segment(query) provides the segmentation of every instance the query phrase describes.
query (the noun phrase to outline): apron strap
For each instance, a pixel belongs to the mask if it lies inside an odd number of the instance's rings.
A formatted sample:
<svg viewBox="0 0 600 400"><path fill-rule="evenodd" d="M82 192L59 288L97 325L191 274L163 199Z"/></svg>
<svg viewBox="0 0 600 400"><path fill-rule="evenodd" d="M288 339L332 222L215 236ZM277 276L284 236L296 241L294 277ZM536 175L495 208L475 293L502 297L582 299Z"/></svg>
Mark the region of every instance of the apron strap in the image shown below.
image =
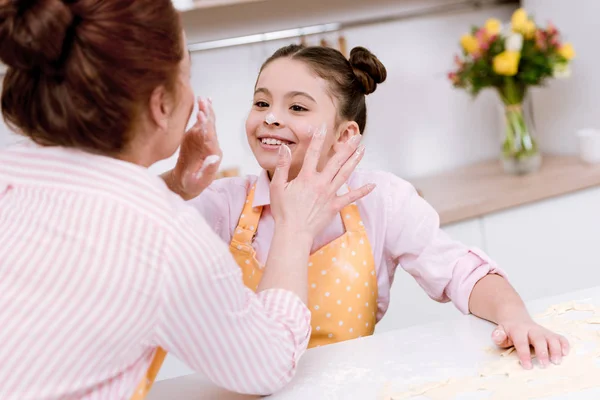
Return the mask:
<svg viewBox="0 0 600 400"><path fill-rule="evenodd" d="M239 220L232 237L232 241L242 244L251 244L252 240L255 235L262 212L263 206L252 207L256 188L253 184L249 192ZM340 214L346 231L351 232L363 232L365 229L358 207L355 202L341 209ZM347 184L345 189L349 190Z"/></svg>
<svg viewBox="0 0 600 400"><path fill-rule="evenodd" d="M365 229L358 207L357 203L351 203L342 209L340 213L346 232L361 232L365 231ZM339 194L350 192L350 188L347 184L342 188L346 189Z"/></svg>
<svg viewBox="0 0 600 400"><path fill-rule="evenodd" d="M251 188L246 199L244 206L236 227L232 236L232 241L244 244L250 244L256 232L262 212L262 206L256 207L252 207L255 191L255 183Z"/></svg>

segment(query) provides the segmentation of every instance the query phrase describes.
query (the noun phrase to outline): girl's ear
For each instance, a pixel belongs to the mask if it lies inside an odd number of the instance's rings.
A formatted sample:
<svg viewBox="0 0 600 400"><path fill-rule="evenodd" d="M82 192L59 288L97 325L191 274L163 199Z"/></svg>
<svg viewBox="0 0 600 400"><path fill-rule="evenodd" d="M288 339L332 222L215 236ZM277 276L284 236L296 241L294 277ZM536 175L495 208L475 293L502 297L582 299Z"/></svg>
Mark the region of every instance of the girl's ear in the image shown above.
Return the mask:
<svg viewBox="0 0 600 400"><path fill-rule="evenodd" d="M355 121L348 121L342 124L341 124L337 139L334 145L334 151L338 151L339 145L345 143L353 137L361 134L358 125Z"/></svg>

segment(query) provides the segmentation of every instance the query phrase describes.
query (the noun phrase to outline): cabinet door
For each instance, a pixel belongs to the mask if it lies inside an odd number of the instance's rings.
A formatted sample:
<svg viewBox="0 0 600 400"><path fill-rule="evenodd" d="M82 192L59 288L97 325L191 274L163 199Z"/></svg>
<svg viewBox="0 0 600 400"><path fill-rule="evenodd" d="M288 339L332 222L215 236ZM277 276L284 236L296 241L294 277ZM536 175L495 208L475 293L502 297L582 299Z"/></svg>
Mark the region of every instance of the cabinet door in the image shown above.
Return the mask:
<svg viewBox="0 0 600 400"><path fill-rule="evenodd" d="M485 217L483 227L488 253L507 273L513 285L526 300L534 299L599 285L600 279L600 188L594 188L501 212Z"/></svg>
<svg viewBox="0 0 600 400"><path fill-rule="evenodd" d="M196 373L184 363L177 358L171 354L167 354L164 362L156 378L156 381L175 378L192 374Z"/></svg>
<svg viewBox="0 0 600 400"><path fill-rule="evenodd" d="M388 311L381 321L377 324L376 331L378 333L404 328L410 326L451 319L463 315L450 303L440 304L429 297L410 275L405 272L399 267L392 286ZM481 230L481 223L480 219L476 219L444 226L443 230L456 240L468 245L477 247L484 250L484 242Z"/></svg>

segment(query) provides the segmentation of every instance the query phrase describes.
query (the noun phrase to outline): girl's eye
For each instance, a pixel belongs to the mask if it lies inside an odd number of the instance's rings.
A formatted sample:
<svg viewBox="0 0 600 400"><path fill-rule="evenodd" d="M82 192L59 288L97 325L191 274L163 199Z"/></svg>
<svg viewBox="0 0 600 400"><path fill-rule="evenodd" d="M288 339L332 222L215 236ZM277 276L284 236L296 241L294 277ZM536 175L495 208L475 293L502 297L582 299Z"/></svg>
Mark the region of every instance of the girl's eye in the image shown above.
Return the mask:
<svg viewBox="0 0 600 400"><path fill-rule="evenodd" d="M254 105L259 108L265 108L269 107L269 104L263 101L258 101L257 103L256 101Z"/></svg>
<svg viewBox="0 0 600 400"><path fill-rule="evenodd" d="M301 106L297 105L293 105L291 108L291 110L297 112L308 111L307 109Z"/></svg>

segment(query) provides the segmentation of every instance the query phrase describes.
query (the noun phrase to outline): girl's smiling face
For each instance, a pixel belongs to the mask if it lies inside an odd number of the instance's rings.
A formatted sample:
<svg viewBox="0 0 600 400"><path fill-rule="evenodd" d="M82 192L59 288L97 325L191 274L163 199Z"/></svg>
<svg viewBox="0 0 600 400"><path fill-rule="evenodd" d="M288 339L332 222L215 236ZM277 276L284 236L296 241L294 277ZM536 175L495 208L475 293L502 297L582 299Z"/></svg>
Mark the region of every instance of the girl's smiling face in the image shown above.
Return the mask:
<svg viewBox="0 0 600 400"><path fill-rule="evenodd" d="M289 179L296 177L300 170L308 147L315 131L324 127L327 131L319 165L320 170L332 154L334 146L339 136L335 131L337 115L336 100L329 94L327 82L313 73L304 62L288 58L280 58L268 64L261 73L256 84L252 109L246 121L246 131L248 140L255 157L262 168L272 174L276 167L280 145L285 144L291 149L292 157Z"/></svg>

